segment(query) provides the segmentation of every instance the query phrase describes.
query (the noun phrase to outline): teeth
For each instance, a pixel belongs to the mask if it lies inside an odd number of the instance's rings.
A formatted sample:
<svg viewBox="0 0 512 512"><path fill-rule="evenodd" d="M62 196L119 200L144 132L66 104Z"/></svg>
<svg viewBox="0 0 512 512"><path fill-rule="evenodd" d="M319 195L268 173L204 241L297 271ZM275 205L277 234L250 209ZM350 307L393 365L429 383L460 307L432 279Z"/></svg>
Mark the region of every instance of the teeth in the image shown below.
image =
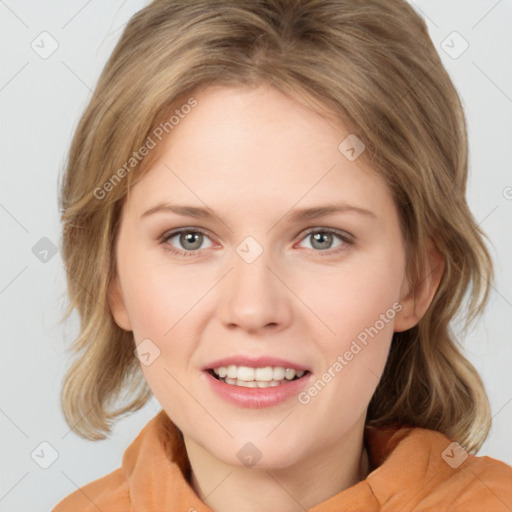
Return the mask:
<svg viewBox="0 0 512 512"><path fill-rule="evenodd" d="M281 367L275 367L273 370L273 380L279 381L280 380L284 379L285 375L285 368Z"/></svg>
<svg viewBox="0 0 512 512"><path fill-rule="evenodd" d="M246 381L238 379L236 380L236 384L237 386L248 387L257 387L257 383L254 380L250 381Z"/></svg>
<svg viewBox="0 0 512 512"><path fill-rule="evenodd" d="M297 373L295 370L287 368L285 372L285 378L288 380L292 380L295 376Z"/></svg>
<svg viewBox="0 0 512 512"><path fill-rule="evenodd" d="M277 381L273 380L269 382L257 381L251 381L247 382L242 380L235 380L234 385L245 387L249 387L254 388L252 387L264 388L278 386L282 384L284 383L281 381ZM225 381L229 384L232 384L232 382L229 382Z"/></svg>
<svg viewBox="0 0 512 512"><path fill-rule="evenodd" d="M268 382L272 381L273 377L273 371L272 367L267 367L263 368L257 368L255 371L255 379L259 381Z"/></svg>
<svg viewBox="0 0 512 512"><path fill-rule="evenodd" d="M227 367L227 377L231 379L236 379L238 374L237 366L233 365L231 365Z"/></svg>
<svg viewBox="0 0 512 512"><path fill-rule="evenodd" d="M229 384L245 387L256 387L260 388L276 386L292 380L296 377L299 378L303 376L306 371L280 367L271 367L255 368L242 366L230 365L229 366L216 368L213 371L221 380Z"/></svg>
<svg viewBox="0 0 512 512"><path fill-rule="evenodd" d="M238 368L238 373L237 377L239 381L240 380L248 382L250 381L254 382L255 373L255 369L250 367L245 367L243 366Z"/></svg>

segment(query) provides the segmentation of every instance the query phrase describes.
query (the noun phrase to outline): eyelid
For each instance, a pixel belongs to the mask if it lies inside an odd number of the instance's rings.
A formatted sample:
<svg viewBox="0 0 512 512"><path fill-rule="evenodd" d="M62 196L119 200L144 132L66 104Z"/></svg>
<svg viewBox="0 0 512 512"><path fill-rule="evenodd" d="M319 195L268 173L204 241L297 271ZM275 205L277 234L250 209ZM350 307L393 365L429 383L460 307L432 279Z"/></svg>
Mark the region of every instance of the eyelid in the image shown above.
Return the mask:
<svg viewBox="0 0 512 512"><path fill-rule="evenodd" d="M348 243L352 243L355 242L355 236L348 232L337 228L328 227L324 226L315 226L302 231L297 236L302 235L301 241L302 240L312 233L322 232L323 233L330 233L339 236L340 238Z"/></svg>
<svg viewBox="0 0 512 512"><path fill-rule="evenodd" d="M186 232L186 233L191 232L198 232L203 234L211 238L210 234L209 233L206 229L198 227L192 226L187 226L185 227L172 229L167 231L163 234L161 238L164 239L168 239L173 237L181 233Z"/></svg>

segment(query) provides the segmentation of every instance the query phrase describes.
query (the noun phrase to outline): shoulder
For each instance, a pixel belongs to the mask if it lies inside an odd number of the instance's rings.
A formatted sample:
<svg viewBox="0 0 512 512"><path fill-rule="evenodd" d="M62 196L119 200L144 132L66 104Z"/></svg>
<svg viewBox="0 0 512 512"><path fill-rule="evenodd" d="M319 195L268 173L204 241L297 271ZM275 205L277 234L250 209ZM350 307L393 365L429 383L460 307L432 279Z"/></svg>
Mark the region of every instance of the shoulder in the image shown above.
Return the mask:
<svg viewBox="0 0 512 512"><path fill-rule="evenodd" d="M439 432L421 428L400 428L393 432L384 432L381 442L377 443L378 466L367 478L374 493L382 505L382 510L392 510L407 503L407 511L492 512L504 512L512 509L512 468L503 462L486 456L477 456L468 453L458 444Z"/></svg>
<svg viewBox="0 0 512 512"><path fill-rule="evenodd" d="M133 509L134 499L141 510L150 508L153 498L158 494L159 478L155 478L155 474L162 478L166 477L172 480L179 476L179 470L172 472L173 466L164 447L165 443L170 444L174 439L170 421L163 410L146 424L123 454L121 467L104 476L77 489L58 503L51 512L95 512L99 510L107 512L124 512ZM174 445L168 447L172 451Z"/></svg>
<svg viewBox="0 0 512 512"><path fill-rule="evenodd" d="M99 510L104 510L110 512L126 512L130 507L129 488L124 474L121 468L120 468L84 486L79 488L59 502L52 510L52 512L96 512Z"/></svg>
<svg viewBox="0 0 512 512"><path fill-rule="evenodd" d="M460 465L456 462L448 463L448 467L444 469L442 482L438 483L438 492L444 503L447 510L482 511L510 511L512 507L512 468L505 463L487 456L479 457L463 453L460 457ZM458 456L453 453L457 449L462 452L462 448L457 448L451 447L445 452L444 457L453 460Z"/></svg>
<svg viewBox="0 0 512 512"><path fill-rule="evenodd" d="M482 511L510 511L512 507L512 467L500 461L487 456L476 456L465 453L463 449L454 444L442 456L444 460L448 459L448 467L443 471L444 478L442 482L438 484L439 494L443 498L447 510ZM456 450L462 452L458 457Z"/></svg>

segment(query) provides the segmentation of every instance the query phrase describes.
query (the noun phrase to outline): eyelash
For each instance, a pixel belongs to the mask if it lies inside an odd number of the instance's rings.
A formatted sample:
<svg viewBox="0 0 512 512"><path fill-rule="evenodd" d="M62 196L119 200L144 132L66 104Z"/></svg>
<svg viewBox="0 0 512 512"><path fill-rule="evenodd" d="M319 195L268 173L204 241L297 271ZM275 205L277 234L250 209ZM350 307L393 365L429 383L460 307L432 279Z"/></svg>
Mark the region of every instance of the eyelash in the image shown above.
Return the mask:
<svg viewBox="0 0 512 512"><path fill-rule="evenodd" d="M316 233L329 234L339 238L343 242L340 247L333 250L331 249L322 250L308 249L320 254L322 256L330 256L347 250L347 246L350 246L354 244L354 237L346 233L330 228L310 228L304 234L300 241L304 240L309 236ZM183 228L164 234L162 237L160 243L164 246L164 250L180 256L192 257L197 256L201 250L181 250L174 247L167 243L169 240L182 233L200 233L209 238L208 233L200 228Z"/></svg>

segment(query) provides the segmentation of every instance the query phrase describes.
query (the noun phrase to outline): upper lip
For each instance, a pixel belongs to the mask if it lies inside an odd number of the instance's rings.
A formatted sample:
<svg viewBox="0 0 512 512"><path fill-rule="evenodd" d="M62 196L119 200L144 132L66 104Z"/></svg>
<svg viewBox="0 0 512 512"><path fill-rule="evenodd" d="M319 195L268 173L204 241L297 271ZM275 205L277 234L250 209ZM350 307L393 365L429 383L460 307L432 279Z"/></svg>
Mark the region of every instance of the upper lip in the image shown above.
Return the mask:
<svg viewBox="0 0 512 512"><path fill-rule="evenodd" d="M308 371L307 367L301 364L288 360L280 358L265 356L255 357L239 355L237 356L231 356L213 361L205 366L202 370L208 370L222 367L226 367L230 365L243 366L255 368L262 368L270 366L273 367L281 367L299 370Z"/></svg>

